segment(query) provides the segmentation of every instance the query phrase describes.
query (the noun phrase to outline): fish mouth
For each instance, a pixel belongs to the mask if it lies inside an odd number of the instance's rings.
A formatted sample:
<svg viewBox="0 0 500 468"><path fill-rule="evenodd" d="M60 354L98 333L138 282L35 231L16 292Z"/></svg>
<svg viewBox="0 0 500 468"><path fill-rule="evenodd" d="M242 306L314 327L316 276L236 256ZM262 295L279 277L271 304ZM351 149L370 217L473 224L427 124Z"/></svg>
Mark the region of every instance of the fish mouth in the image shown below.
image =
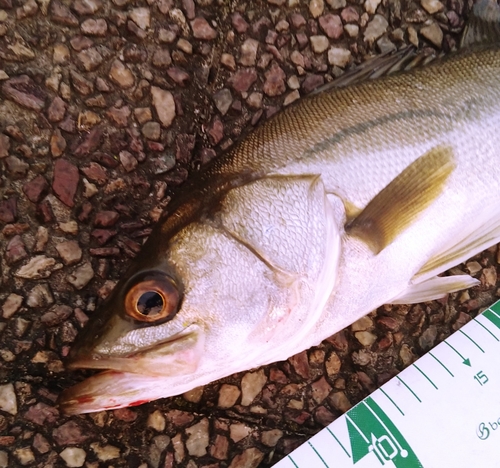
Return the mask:
<svg viewBox="0 0 500 468"><path fill-rule="evenodd" d="M58 405L64 413L70 415L134 406L166 396L166 391L171 390L170 396L184 392L183 388L178 391L173 383L191 375L197 370L204 348L204 334L198 326L190 326L167 340L133 354L122 356L105 356L95 352L87 356L77 353L70 358L66 364L68 369L101 369L105 370L63 391L59 398Z"/></svg>
<svg viewBox="0 0 500 468"><path fill-rule="evenodd" d="M98 351L89 351L83 348L68 358L65 364L68 369L103 369L154 376L177 375L181 372L186 373L193 372L196 368L202 353L203 337L204 335L196 325L191 325L180 332L154 345L143 348L136 352L118 356L110 356Z"/></svg>
<svg viewBox="0 0 500 468"><path fill-rule="evenodd" d="M161 397L157 394L164 378L131 373L108 370L99 373L63 391L59 397L58 404L61 411L67 415L73 415L136 406Z"/></svg>

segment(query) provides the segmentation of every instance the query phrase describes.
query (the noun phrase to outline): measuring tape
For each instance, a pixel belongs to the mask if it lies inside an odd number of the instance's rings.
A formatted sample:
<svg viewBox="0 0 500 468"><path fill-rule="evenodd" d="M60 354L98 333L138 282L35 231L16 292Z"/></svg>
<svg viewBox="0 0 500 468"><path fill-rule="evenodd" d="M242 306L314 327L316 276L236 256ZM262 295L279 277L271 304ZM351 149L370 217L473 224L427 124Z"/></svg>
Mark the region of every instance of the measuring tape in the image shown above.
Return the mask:
<svg viewBox="0 0 500 468"><path fill-rule="evenodd" d="M347 467L372 468L382 466L401 468L493 468L500 467L500 300L478 316L321 431L274 466L276 468L340 468Z"/></svg>

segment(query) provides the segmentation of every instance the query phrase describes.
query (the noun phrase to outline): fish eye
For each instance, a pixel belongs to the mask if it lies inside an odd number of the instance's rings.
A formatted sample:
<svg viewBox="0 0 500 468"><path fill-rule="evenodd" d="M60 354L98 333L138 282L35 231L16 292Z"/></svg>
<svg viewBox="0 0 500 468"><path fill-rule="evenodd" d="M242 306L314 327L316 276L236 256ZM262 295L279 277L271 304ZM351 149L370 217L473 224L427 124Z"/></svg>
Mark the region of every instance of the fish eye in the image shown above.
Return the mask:
<svg viewBox="0 0 500 468"><path fill-rule="evenodd" d="M151 272L145 274L138 278L130 288L125 298L125 312L132 318L138 321L152 323L171 320L176 314L179 308L180 296L178 287L169 276L159 272Z"/></svg>

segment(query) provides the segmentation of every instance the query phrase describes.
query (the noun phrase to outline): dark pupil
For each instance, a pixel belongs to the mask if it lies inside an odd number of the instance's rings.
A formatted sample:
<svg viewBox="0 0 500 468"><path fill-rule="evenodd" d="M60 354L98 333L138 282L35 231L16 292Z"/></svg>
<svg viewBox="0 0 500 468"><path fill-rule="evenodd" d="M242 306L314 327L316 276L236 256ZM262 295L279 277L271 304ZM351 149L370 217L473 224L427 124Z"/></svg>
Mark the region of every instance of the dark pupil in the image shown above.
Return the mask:
<svg viewBox="0 0 500 468"><path fill-rule="evenodd" d="M164 303L162 296L158 293L154 291L149 291L141 295L137 303L137 308L140 313L146 316L149 316L159 314L163 308Z"/></svg>

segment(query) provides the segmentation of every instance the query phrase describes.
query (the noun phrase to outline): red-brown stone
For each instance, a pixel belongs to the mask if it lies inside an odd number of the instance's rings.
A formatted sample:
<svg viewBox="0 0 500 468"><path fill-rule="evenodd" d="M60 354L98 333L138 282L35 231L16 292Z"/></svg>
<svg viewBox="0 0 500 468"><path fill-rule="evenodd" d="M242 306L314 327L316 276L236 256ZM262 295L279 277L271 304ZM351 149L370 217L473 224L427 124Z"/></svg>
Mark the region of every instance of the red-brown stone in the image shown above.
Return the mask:
<svg viewBox="0 0 500 468"><path fill-rule="evenodd" d="M77 167L65 159L60 159L55 162L54 169L54 176L52 186L54 192L61 201L66 205L70 207L74 207L74 197L78 186L79 176Z"/></svg>
<svg viewBox="0 0 500 468"><path fill-rule="evenodd" d="M45 178L41 175L39 175L23 186L23 190L29 200L34 203L38 203L43 197L46 193L49 187L49 186Z"/></svg>

